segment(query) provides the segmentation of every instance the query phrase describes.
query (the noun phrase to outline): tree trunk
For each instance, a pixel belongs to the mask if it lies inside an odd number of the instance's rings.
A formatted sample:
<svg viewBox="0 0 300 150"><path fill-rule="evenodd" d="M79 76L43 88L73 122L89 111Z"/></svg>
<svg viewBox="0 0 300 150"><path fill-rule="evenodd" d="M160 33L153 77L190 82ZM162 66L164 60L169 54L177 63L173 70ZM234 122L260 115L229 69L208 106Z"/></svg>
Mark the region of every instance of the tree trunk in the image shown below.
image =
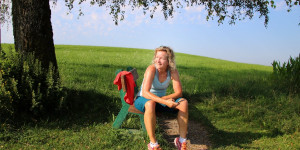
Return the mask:
<svg viewBox="0 0 300 150"><path fill-rule="evenodd" d="M21 53L25 53L34 52L36 58L40 60L44 68L48 68L51 62L57 70L57 64L54 45L53 39L53 35L51 21L51 12L49 2L49 0L12 0L12 10L13 32L15 43L15 50Z"/></svg>

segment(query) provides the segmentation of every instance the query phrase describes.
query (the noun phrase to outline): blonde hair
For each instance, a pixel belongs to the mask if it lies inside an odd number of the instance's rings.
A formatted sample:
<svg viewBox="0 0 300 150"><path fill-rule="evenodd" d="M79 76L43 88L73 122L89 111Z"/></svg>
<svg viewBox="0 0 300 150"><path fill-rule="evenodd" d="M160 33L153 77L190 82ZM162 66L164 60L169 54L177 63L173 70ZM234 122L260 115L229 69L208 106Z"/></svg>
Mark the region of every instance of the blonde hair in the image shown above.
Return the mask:
<svg viewBox="0 0 300 150"><path fill-rule="evenodd" d="M176 69L175 56L173 50L169 47L165 46L161 46L155 49L155 51L154 56L152 60L152 64L156 63L155 62L155 58L158 51L165 51L167 53L168 63L169 63L168 68L169 70L174 71Z"/></svg>

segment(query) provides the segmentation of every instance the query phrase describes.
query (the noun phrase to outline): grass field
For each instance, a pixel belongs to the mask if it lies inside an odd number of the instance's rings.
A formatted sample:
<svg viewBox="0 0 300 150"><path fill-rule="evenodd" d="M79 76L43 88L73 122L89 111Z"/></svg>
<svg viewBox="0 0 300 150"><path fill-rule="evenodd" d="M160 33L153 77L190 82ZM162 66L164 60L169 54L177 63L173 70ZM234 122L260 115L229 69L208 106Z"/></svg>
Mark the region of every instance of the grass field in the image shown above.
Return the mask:
<svg viewBox="0 0 300 150"><path fill-rule="evenodd" d="M286 95L273 90L269 79L272 72L272 67L238 63L187 54L176 53L176 61L183 88L183 93L190 103L190 119L201 122L209 132L213 145L212 149L300 149L299 119L300 111L300 100L298 96ZM111 128L112 123L120 108L120 100L116 85L113 84L116 69L132 66L137 68L140 77L136 83L141 84L144 71L151 62L153 51L140 49L107 47L77 46L56 45L56 53L59 69L63 84L68 94L64 109L57 118L51 118L38 123L28 123L18 128L8 127L6 131L0 133L0 149L138 149L145 149L148 142L147 134L141 133L132 134L129 130L115 130ZM123 125L127 128L137 128L139 120L132 115ZM157 127L158 139L164 149L172 149L172 146L163 139L159 127ZM168 92L172 91L171 87Z"/></svg>

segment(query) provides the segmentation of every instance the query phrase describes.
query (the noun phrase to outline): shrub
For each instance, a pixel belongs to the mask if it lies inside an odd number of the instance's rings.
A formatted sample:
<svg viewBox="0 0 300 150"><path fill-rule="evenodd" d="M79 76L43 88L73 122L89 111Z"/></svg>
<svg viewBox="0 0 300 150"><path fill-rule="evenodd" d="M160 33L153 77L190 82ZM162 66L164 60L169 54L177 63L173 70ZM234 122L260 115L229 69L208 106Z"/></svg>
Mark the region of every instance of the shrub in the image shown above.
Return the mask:
<svg viewBox="0 0 300 150"><path fill-rule="evenodd" d="M33 53L27 54L21 54L14 52L11 47L6 54L4 51L0 51L1 54L0 59L0 109L1 121L18 117L28 116L37 118L45 116L49 116L49 114L52 114L58 110L62 104L64 99L64 92L60 80L58 73L51 64L48 69L42 68L41 63L38 59L35 59Z"/></svg>
<svg viewBox="0 0 300 150"><path fill-rule="evenodd" d="M280 62L275 61L274 60L272 64L273 68L273 76L272 74L273 81L275 84L276 89L284 92L288 92L290 94L299 94L300 90L300 53L299 56L294 59L291 56L287 63L285 61L281 66Z"/></svg>

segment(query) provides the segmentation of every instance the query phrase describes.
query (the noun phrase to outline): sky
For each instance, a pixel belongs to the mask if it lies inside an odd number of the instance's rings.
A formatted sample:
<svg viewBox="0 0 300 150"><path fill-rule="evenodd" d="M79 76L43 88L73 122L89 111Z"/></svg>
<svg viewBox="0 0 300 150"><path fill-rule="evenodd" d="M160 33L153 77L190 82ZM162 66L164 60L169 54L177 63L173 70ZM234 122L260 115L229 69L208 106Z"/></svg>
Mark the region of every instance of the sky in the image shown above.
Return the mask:
<svg viewBox="0 0 300 150"><path fill-rule="evenodd" d="M125 19L116 26L111 16L105 7L91 6L88 3L80 5L85 15L78 17L78 11L79 7L75 6L71 13L69 13L64 1L58 1L56 5L51 5L52 14L51 18L54 36L54 44L77 45L85 45L119 47L123 47L149 49L154 49L162 45L171 47L175 52L184 53L220 59L251 64L258 64L268 66L274 61L286 62L291 57L297 57L300 53L300 16L300 6L294 6L291 12L287 12L287 8L283 0L276 0L276 9L270 8L268 28L264 27L264 18L260 18L257 13L251 20L247 19L241 21L237 21L235 25L231 25L225 20L223 24L218 25L217 20L206 20L206 12L203 6L197 6L180 9L176 11L173 17L166 20L161 12L157 11L152 20L148 12L145 16L140 8L133 11L128 7L124 7L125 12ZM2 43L14 43L11 23L1 25L1 39Z"/></svg>

